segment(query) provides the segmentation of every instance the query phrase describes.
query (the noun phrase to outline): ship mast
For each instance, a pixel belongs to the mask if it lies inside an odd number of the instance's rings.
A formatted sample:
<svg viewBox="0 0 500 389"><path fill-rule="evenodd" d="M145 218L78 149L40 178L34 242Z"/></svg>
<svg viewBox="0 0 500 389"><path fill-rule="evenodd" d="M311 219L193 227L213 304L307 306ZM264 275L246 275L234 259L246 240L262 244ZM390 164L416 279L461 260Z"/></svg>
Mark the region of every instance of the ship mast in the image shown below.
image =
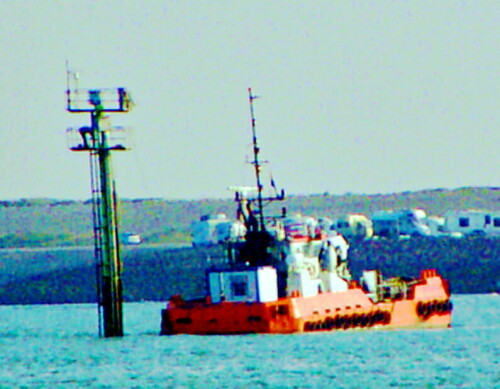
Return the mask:
<svg viewBox="0 0 500 389"><path fill-rule="evenodd" d="M258 203L259 227L259 231L265 231L262 191L263 187L261 183L260 175L260 171L261 167L259 160L259 152L260 150L257 143L256 128L256 122L254 113L253 100L259 97L252 94L252 89L248 87L250 108L253 143L253 150L254 158L252 162L251 162L254 166L256 177L258 197L257 196Z"/></svg>
<svg viewBox="0 0 500 389"><path fill-rule="evenodd" d="M257 198L251 198L247 197L247 193L248 189L256 189L246 187L236 188L235 200L238 204L237 216L238 220L243 219L246 228L245 239L243 243L235 242L234 246L230 241L228 253L229 262L234 264L243 263L253 266L269 265L269 255L268 251L273 237L266 227L264 215L264 203L268 204L274 201L283 201L285 197L284 190L274 196L268 197L263 197L263 186L260 175L262 161L259 160L260 149L257 142L256 123L253 102L258 97L252 94L251 88L248 88L252 131L253 153L253 160L249 162L254 166L257 188ZM257 200L257 209L253 210L251 205ZM282 210L282 217L287 213L284 207ZM276 190L273 179L271 181L272 187Z"/></svg>

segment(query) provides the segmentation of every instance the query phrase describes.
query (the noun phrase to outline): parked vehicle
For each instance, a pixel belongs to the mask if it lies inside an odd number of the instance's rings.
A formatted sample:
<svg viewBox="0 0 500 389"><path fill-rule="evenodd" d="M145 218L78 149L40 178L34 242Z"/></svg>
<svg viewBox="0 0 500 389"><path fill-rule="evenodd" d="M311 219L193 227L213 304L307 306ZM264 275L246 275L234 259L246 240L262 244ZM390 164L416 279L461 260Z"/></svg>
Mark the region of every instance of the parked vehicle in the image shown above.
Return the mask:
<svg viewBox="0 0 500 389"><path fill-rule="evenodd" d="M217 226L221 224L230 224L229 220L225 214L219 213L221 214L209 215L201 215L200 220L192 224L191 229L191 234L193 239L192 243L193 247L200 246L207 246L214 245L218 243L219 238L217 230Z"/></svg>
<svg viewBox="0 0 500 389"><path fill-rule="evenodd" d="M226 241L229 239L238 239L238 237L242 237L246 232L243 223L231 221L225 214L221 213L220 214L210 215L204 215L200 217L200 220L192 224L191 229L192 243L193 247L202 246L212 246Z"/></svg>
<svg viewBox="0 0 500 389"><path fill-rule="evenodd" d="M465 235L500 235L500 212L498 211L490 212L492 211L474 210L454 210L446 213L445 216L444 230L449 233L461 233Z"/></svg>
<svg viewBox="0 0 500 389"><path fill-rule="evenodd" d="M427 216L424 210L420 209L404 209L406 210L390 211L379 211L373 214L372 218L373 226L373 234L382 237L395 238L403 235L414 236L429 236L431 232L429 227L426 223L426 218Z"/></svg>
<svg viewBox="0 0 500 389"><path fill-rule="evenodd" d="M246 229L243 223L235 221L228 221L226 222L218 223L215 227L216 233L216 237L217 243L224 243L230 240L236 241L243 237L246 233Z"/></svg>
<svg viewBox="0 0 500 389"><path fill-rule="evenodd" d="M337 219L335 223L330 227L348 239L365 239L373 237L373 224L371 220L366 216L362 214L347 214Z"/></svg>
<svg viewBox="0 0 500 389"><path fill-rule="evenodd" d="M303 216L297 213L296 215L285 218L283 222L285 232L285 236L292 238L299 237L311 237L316 235L321 232L318 222L314 217L308 216Z"/></svg>
<svg viewBox="0 0 500 389"><path fill-rule="evenodd" d="M426 223L429 227L431 236L444 236L449 235L445 230L445 218L440 216L428 216L426 219Z"/></svg>
<svg viewBox="0 0 500 389"><path fill-rule="evenodd" d="M122 236L122 243L126 245L137 245L142 243L142 236L136 233L124 233Z"/></svg>

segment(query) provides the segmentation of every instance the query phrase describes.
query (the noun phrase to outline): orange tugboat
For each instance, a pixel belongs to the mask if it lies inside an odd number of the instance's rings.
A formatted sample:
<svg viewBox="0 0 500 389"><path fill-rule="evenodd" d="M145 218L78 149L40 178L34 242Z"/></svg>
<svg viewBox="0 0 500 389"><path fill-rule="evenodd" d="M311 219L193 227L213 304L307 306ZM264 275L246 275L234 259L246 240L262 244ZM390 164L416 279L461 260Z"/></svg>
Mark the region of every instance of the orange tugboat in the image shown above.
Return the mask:
<svg viewBox="0 0 500 389"><path fill-rule="evenodd" d="M257 183L255 199L250 197L248 188L241 188L236 191L237 215L246 227L245 238L227 242L227 256L224 261L206 272L207 294L201 299L186 301L179 295L172 296L162 314L161 335L184 334L233 334L266 333L281 334L318 331L412 328L450 328L452 307L448 283L434 269L424 270L418 279L399 277L384 279L378 270L365 270L359 281L352 279L348 264L348 244L342 236L332 231L324 231L309 218L287 217L285 208L279 217L264 218L264 205L270 202L284 200L284 191L273 197L263 197L260 175L259 149L257 142L253 105L255 97L249 89L253 137L254 165Z"/></svg>

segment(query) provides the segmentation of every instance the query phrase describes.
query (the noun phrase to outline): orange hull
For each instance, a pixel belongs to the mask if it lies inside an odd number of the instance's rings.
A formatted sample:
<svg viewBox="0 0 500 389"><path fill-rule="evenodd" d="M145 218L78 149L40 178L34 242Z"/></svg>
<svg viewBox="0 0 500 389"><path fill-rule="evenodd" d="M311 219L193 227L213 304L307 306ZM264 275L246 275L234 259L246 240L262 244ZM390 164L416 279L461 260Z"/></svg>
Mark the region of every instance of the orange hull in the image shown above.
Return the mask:
<svg viewBox="0 0 500 389"><path fill-rule="evenodd" d="M287 297L271 302L230 302L212 303L208 300L186 302L177 296L171 299L162 313L161 335L180 334L195 334L199 335L220 334L238 334L257 333L284 334L302 332L359 329L433 328L446 328L451 326L451 316L452 306L447 283L431 269L423 272L420 282L412 287L406 299L387 299L375 303L370 299L365 291L355 284L348 291L323 293L310 297Z"/></svg>

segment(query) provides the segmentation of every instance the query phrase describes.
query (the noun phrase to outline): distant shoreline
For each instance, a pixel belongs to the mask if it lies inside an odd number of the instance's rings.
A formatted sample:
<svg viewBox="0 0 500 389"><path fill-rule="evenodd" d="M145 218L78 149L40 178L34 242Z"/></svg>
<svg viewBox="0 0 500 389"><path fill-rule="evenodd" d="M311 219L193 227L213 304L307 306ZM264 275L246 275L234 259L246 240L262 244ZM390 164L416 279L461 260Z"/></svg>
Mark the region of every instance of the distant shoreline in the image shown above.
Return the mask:
<svg viewBox="0 0 500 389"><path fill-rule="evenodd" d="M331 195L327 193L303 196L289 196L281 205L271 204L266 209L268 215L281 214L283 206L287 208L288 214L300 213L304 215L334 219L349 213L361 213L368 216L379 210L421 208L429 215L443 215L447 210L480 209L495 211L500 209L500 192L499 188L472 187L452 190L438 189L388 194L362 195L357 194ZM87 201L68 201L48 199L24 199L13 201L0 201L0 247L6 248L27 247L76 247L93 245L93 224L91 203ZM145 244L166 244L191 241L191 225L203 215L225 213L231 220L235 214L235 205L232 199L172 200L152 199L126 200L122 199L119 208L119 232L139 234Z"/></svg>
<svg viewBox="0 0 500 389"><path fill-rule="evenodd" d="M34 252L53 251L88 250L94 250L94 245L86 245L80 246L74 245L76 246L55 246L33 247L22 247L4 248L0 248L0 253L19 252ZM165 248L175 249L178 248L184 248L191 247L190 243L178 242L180 243L156 243L150 244L128 245L121 245L122 250L146 249Z"/></svg>

